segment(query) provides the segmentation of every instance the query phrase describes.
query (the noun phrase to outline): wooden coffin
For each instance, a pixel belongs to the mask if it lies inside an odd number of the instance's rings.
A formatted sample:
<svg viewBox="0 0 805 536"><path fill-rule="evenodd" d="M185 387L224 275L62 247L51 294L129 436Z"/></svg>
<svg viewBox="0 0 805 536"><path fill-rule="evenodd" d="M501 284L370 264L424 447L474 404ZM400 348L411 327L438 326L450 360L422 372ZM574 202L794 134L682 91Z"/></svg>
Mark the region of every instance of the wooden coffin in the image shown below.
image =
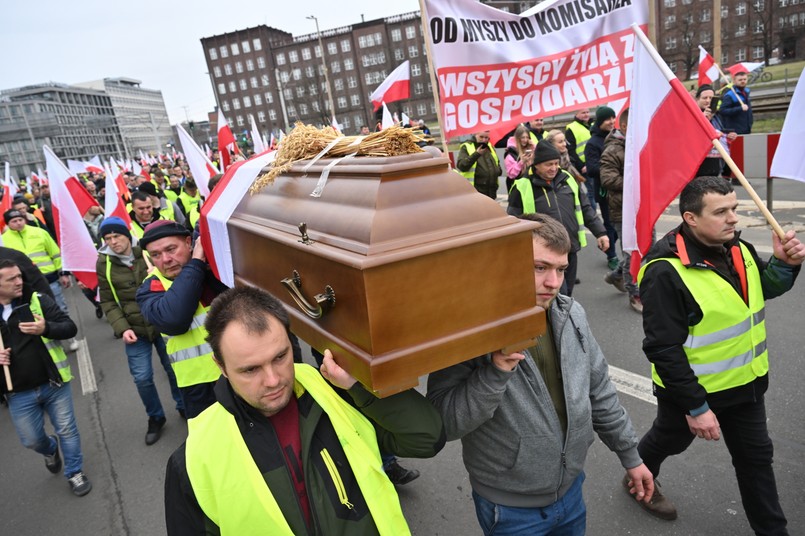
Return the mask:
<svg viewBox="0 0 805 536"><path fill-rule="evenodd" d="M245 197L228 223L237 283L258 286L272 293L286 304L296 336L320 351L330 348L339 364L380 397L418 385L418 377L496 349L522 347L545 330L545 314L535 303L531 230L534 224L511 217L494 201L476 192L466 180L450 169L449 160L436 151L393 157L358 157L334 165L320 197L310 196L330 159L322 159L304 172L306 161L298 164L257 195Z"/></svg>

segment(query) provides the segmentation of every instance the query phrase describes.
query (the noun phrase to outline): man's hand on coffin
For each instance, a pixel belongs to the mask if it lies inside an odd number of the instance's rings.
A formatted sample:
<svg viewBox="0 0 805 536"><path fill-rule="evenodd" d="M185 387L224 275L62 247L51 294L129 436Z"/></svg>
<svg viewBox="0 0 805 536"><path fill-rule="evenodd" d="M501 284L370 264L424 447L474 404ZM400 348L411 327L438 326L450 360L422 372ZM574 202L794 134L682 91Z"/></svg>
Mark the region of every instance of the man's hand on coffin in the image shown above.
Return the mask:
<svg viewBox="0 0 805 536"><path fill-rule="evenodd" d="M492 363L499 369L506 372L509 372L514 370L519 362L525 358L524 354L520 353L514 353L507 355L499 351L492 353Z"/></svg>
<svg viewBox="0 0 805 536"><path fill-rule="evenodd" d="M322 364L320 368L320 372L325 379L335 386L345 390L348 390L358 381L335 362L331 352L329 350L325 350Z"/></svg>
<svg viewBox="0 0 805 536"><path fill-rule="evenodd" d="M201 238L195 240L195 242L193 247L192 258L200 260L206 263L206 255L204 251Z"/></svg>

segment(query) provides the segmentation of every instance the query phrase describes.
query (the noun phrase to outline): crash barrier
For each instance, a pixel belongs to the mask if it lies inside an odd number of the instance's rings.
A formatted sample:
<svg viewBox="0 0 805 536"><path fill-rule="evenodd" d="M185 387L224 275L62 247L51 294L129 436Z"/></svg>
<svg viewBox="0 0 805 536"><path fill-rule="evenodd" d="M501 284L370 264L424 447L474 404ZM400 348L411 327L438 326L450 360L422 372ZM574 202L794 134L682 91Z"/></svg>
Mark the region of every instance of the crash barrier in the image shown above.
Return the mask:
<svg viewBox="0 0 805 536"><path fill-rule="evenodd" d="M766 179L767 192L766 199L767 208L771 211L773 207L773 182L770 174L770 170L780 137L780 133L764 133L757 134L740 135L729 144L730 155L738 167L748 179Z"/></svg>

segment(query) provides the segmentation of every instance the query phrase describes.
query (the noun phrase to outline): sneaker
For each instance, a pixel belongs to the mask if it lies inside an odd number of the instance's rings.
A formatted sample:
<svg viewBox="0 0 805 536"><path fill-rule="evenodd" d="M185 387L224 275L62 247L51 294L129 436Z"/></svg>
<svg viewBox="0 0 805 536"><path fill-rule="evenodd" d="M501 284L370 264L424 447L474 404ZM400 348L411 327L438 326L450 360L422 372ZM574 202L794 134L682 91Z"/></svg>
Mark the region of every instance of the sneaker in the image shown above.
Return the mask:
<svg viewBox="0 0 805 536"><path fill-rule="evenodd" d="M607 264L610 271L614 271L618 266L621 260L617 257L611 257L607 259Z"/></svg>
<svg viewBox="0 0 805 536"><path fill-rule="evenodd" d="M641 507L652 515L661 519L668 520L675 520L677 517L677 511L675 506L668 498L664 496L660 490L660 483L655 479L654 484L654 492L649 502L638 501ZM626 474L621 482L631 497L629 490L629 478Z"/></svg>
<svg viewBox="0 0 805 536"><path fill-rule="evenodd" d="M420 472L415 469L406 469L403 467L395 460L384 469L390 481L395 485L404 485L414 480L420 476Z"/></svg>
<svg viewBox="0 0 805 536"><path fill-rule="evenodd" d="M637 312L641 314L643 313L643 307L642 302L639 296L630 296L629 300L629 304L632 309Z"/></svg>
<svg viewBox="0 0 805 536"><path fill-rule="evenodd" d="M60 455L59 448L59 444L57 436L53 435L48 437L53 440L56 444L56 448L55 452L51 455L44 455L46 468L53 474L57 474L61 470L62 466L62 459Z"/></svg>
<svg viewBox="0 0 805 536"><path fill-rule="evenodd" d="M70 485L72 491L75 495L80 497L88 494L92 488L92 484L83 472L81 471L67 478Z"/></svg>
<svg viewBox="0 0 805 536"><path fill-rule="evenodd" d="M79 347L79 344L77 340L73 338L74 339L70 339L70 342L68 346L68 351L73 352L77 351Z"/></svg>
<svg viewBox="0 0 805 536"><path fill-rule="evenodd" d="M149 417L148 423L148 427L147 432L145 438L145 444L150 446L157 442L161 436L161 431L164 426L166 422L166 417L159 418Z"/></svg>
<svg viewBox="0 0 805 536"><path fill-rule="evenodd" d="M606 273L604 281L609 284L614 286L617 290L624 293L627 292L624 281L622 276L613 271Z"/></svg>

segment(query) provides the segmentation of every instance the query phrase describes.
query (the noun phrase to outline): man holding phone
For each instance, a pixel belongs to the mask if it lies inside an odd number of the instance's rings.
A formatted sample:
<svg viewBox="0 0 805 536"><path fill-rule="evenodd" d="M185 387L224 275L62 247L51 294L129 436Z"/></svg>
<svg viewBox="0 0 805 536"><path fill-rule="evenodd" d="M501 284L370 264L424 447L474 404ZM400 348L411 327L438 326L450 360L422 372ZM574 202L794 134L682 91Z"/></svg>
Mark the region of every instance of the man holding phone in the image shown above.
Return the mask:
<svg viewBox="0 0 805 536"><path fill-rule="evenodd" d="M502 172L499 160L494 148L489 143L490 136L488 131L483 131L475 134L473 140L461 144L456 166L460 174L470 181L477 191L493 199L497 198L498 180Z"/></svg>
<svg viewBox="0 0 805 536"><path fill-rule="evenodd" d="M715 94L712 86L706 84L699 87L696 93L696 101L706 118L720 134L720 141L724 147L728 149L728 141L734 140L737 136L734 130L726 133L720 117L713 111L718 108L714 104L716 101ZM720 154L717 149L712 148L703 161L696 174L696 177L703 176L716 176L720 175L723 163Z"/></svg>
<svg viewBox="0 0 805 536"><path fill-rule="evenodd" d="M23 284L22 273L17 263L3 258L0 262L0 303L2 310L0 329L5 346L0 352L0 365L10 367L11 389L4 382L0 383L0 390L6 394L11 417L22 444L44 456L46 468L55 475L64 467L64 474L74 494L82 497L91 491L92 485L82 470L83 459L69 382L73 378L65 352L55 341L71 338L77 333L77 327L49 296L33 292ZM57 435L47 435L44 428L45 413L50 418ZM60 443L64 456L63 462L59 448Z"/></svg>

